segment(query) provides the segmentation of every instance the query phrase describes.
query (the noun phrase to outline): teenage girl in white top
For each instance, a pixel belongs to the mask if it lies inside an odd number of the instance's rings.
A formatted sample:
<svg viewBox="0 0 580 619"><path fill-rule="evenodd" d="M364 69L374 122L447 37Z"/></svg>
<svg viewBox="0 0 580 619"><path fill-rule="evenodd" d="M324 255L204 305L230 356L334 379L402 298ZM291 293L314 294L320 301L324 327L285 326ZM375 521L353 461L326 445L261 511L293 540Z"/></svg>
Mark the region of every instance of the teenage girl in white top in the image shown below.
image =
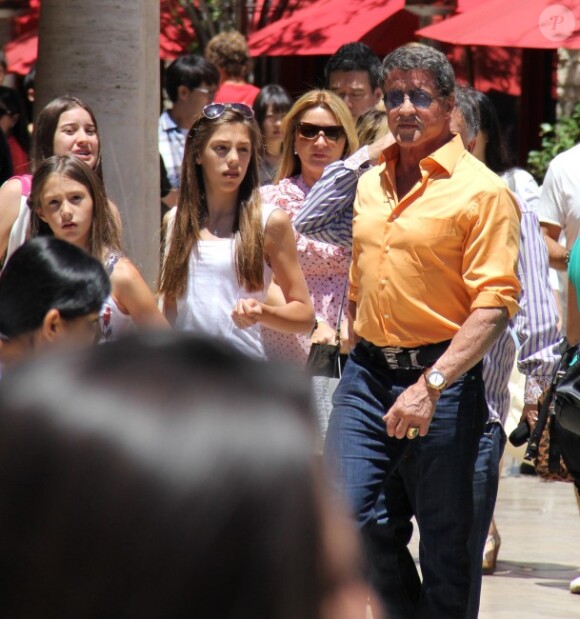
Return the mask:
<svg viewBox="0 0 580 619"><path fill-rule="evenodd" d="M215 104L207 105L188 133L183 160L181 192L178 205L169 218L169 246L162 273L160 287L165 315L178 329L198 331L224 339L253 357L264 357L260 325L286 332L310 332L315 320L305 280L298 262L294 235L288 216L279 209L262 205L259 191L258 156L261 137L251 108L243 104ZM267 303L265 293L272 275L283 291L284 303L274 306Z"/></svg>
<svg viewBox="0 0 580 619"><path fill-rule="evenodd" d="M30 199L32 236L51 234L84 250L101 261L109 273L112 289L110 297L106 302L101 316L104 340L114 339L132 327L133 323L138 327L167 328L168 324L160 312L150 290L137 269L121 250L118 227L108 203L103 184L95 172L76 156L49 157L41 163L34 174Z"/></svg>

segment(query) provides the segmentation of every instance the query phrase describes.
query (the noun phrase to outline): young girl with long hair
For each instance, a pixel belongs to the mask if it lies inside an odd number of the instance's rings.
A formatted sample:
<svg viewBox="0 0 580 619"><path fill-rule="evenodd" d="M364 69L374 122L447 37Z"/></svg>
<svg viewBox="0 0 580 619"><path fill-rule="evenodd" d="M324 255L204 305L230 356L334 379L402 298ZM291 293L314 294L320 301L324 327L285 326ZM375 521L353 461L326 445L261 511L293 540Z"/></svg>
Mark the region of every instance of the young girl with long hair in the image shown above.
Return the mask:
<svg viewBox="0 0 580 619"><path fill-rule="evenodd" d="M207 105L192 126L187 137L183 161L181 189L178 206L169 213L169 247L162 271L160 291L163 297L165 314L177 329L202 332L229 340L239 349L254 357L265 358L260 326L287 332L308 332L313 326L314 316L305 281L298 262L293 230L286 214L271 205L262 203L259 191L258 160L260 133L251 108L243 104L215 104ZM273 275L283 292L283 303L274 307L266 302L266 294Z"/></svg>
<svg viewBox="0 0 580 619"><path fill-rule="evenodd" d="M44 159L56 155L72 155L83 161L96 172L99 178L103 180L101 152L101 141L95 116L90 107L79 98L64 95L55 99L44 107L37 118L32 143L32 172L36 169ZM6 251L6 260L30 235L30 212L27 205L27 201L30 191L31 175L23 174L7 180L0 189L0 260ZM112 202L107 201L119 228L121 223L117 208Z"/></svg>
<svg viewBox="0 0 580 619"><path fill-rule="evenodd" d="M31 236L50 234L83 249L103 263L111 279L112 291L104 306L102 314L103 340L113 339L131 328L133 323L140 327L168 327L167 322L161 314L147 285L136 268L122 252L118 226L109 205L102 181L94 170L76 156L60 156L46 158L38 167L34 175L29 203L31 211Z"/></svg>

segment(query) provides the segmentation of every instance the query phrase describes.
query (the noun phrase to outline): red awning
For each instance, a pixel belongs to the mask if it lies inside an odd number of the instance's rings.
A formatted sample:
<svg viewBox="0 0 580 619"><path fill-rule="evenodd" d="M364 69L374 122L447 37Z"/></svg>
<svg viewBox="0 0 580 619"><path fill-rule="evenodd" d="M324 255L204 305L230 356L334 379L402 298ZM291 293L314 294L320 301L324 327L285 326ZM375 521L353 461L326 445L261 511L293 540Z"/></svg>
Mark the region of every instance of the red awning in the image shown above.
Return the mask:
<svg viewBox="0 0 580 619"><path fill-rule="evenodd" d="M490 0L463 13L417 31L418 36L454 44L549 49L561 48L580 49L580 3L574 0Z"/></svg>
<svg viewBox="0 0 580 619"><path fill-rule="evenodd" d="M14 31L18 36L4 46L8 68L8 72L26 75L36 60L38 47L38 25L40 6L40 0L30 0L30 11L14 19ZM187 18L182 8L174 2L167 0L161 0L161 17L159 43L160 47L160 57L165 60L170 60L185 52L190 46L195 36L190 22Z"/></svg>
<svg viewBox="0 0 580 619"><path fill-rule="evenodd" d="M370 45L377 54L382 55L402 44L406 43L413 39L413 34L418 26L418 18L404 9L404 0L320 0L311 6L295 12L289 17L280 20L253 33L248 39L251 56L324 55L332 55L342 44L353 41L362 41Z"/></svg>
<svg viewBox="0 0 580 619"><path fill-rule="evenodd" d="M6 54L9 72L25 75L36 61L38 45L38 25L40 6L40 0L30 0L30 11L13 19L15 38L5 45L4 49ZM190 49L195 36L191 22L182 6L175 0L160 0L161 17L159 42L160 46L160 59L171 60L184 53ZM278 8L276 3L270 3L264 8L266 0L255 0L252 17L253 27L257 27L263 8L267 9L265 17L270 18L275 14ZM296 0L284 9L283 15L288 16L294 12L310 5L317 0Z"/></svg>
<svg viewBox="0 0 580 619"><path fill-rule="evenodd" d="M24 34L5 45L4 49L8 70L8 72L22 75L26 75L36 60L38 45L38 37L36 31Z"/></svg>

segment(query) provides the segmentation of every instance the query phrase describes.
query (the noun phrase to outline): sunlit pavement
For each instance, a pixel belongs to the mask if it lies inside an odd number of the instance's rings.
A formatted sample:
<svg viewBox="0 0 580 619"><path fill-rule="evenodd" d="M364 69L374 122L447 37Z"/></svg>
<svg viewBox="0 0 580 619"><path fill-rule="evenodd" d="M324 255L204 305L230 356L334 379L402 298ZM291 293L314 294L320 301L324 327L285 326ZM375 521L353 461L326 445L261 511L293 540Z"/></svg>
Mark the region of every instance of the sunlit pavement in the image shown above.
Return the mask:
<svg viewBox="0 0 580 619"><path fill-rule="evenodd" d="M580 515L574 494L572 484L542 481L536 477L522 476L505 476L501 480L496 511L496 521L502 540L495 575L484 576L479 619L580 619L580 596L569 593L569 582L580 575ZM412 552L417 560L418 554L417 535L412 540Z"/></svg>
<svg viewBox="0 0 580 619"><path fill-rule="evenodd" d="M580 515L571 484L552 482L544 482L531 476L502 477L496 511L496 521L502 540L496 572L493 576L484 576L483 583L480 618L565 619L580 619L580 596L569 593L569 582L580 575Z"/></svg>

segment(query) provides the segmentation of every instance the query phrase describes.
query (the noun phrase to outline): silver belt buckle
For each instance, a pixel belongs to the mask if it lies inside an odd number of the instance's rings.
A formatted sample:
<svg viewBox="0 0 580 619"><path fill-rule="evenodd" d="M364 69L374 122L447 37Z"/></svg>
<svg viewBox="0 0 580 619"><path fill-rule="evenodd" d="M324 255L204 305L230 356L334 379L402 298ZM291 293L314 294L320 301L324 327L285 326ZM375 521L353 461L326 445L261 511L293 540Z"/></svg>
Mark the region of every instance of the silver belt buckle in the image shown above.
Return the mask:
<svg viewBox="0 0 580 619"><path fill-rule="evenodd" d="M406 370L413 369L422 369L423 367L418 360L419 349L408 349L406 350L400 347L384 347L382 350L387 366L391 369L402 369ZM397 357L397 355L401 355L401 353L405 353L405 357Z"/></svg>
<svg viewBox="0 0 580 619"><path fill-rule="evenodd" d="M404 351L401 347L383 347L382 350L384 356L388 367L391 369L399 369L399 363L396 355Z"/></svg>
<svg viewBox="0 0 580 619"><path fill-rule="evenodd" d="M423 366L419 363L418 359L418 355L420 351L417 349L411 349L409 352L409 356L411 360L411 365L412 369L422 369Z"/></svg>

